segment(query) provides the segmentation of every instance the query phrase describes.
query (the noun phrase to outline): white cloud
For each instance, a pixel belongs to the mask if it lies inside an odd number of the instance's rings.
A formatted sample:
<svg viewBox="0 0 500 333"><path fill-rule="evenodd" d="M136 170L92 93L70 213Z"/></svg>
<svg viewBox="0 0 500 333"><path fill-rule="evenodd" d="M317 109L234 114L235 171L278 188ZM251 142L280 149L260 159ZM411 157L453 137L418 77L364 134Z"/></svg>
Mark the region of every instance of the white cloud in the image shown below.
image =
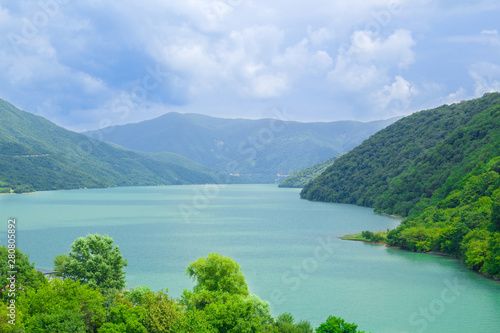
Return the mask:
<svg viewBox="0 0 500 333"><path fill-rule="evenodd" d="M402 77L400 76L396 76L395 81L391 85L387 85L372 95L373 100L375 105L378 110L383 110L388 108L392 104L394 104L393 107L398 113L402 109L408 108L410 101L411 97L412 97L419 93L415 86L411 84Z"/></svg>
<svg viewBox="0 0 500 333"><path fill-rule="evenodd" d="M448 41L458 43L470 43L489 44L493 46L500 46L500 36L497 30L482 30L480 33L464 35L452 36L447 38Z"/></svg>
<svg viewBox="0 0 500 333"><path fill-rule="evenodd" d="M320 47L324 45L324 44L334 39L333 34L330 30L325 27L322 28L318 30L312 30L312 26L310 25L309 25L307 30L309 39L313 45L313 46Z"/></svg>
<svg viewBox="0 0 500 333"><path fill-rule="evenodd" d="M362 31L356 31L351 38L351 46L348 52L351 56L356 58L360 63L368 63L372 62L389 66L397 65L398 68L405 68L414 62L414 53L412 48L415 44L410 31L406 30L397 30L385 40L379 36L375 36L369 31L364 30Z"/></svg>
<svg viewBox="0 0 500 333"><path fill-rule="evenodd" d="M335 67L328 75L329 80L334 83L336 87L350 91L362 91L380 86L389 80L389 72L391 68L407 68L414 60L414 53L412 48L415 44L409 31L403 30L398 30L384 40L380 37L373 37L370 32L364 31L358 31L354 32L351 38L351 44L347 50L341 49L337 59Z"/></svg>
<svg viewBox="0 0 500 333"><path fill-rule="evenodd" d="M461 86L458 90L452 93L445 97L443 102L446 104L448 104L457 103L461 101L469 98L466 90L462 87Z"/></svg>
<svg viewBox="0 0 500 333"><path fill-rule="evenodd" d="M149 117L174 107L178 111L216 112L220 115L246 117L264 112L263 108L293 104L305 120L334 120L356 114L359 119L374 119L368 112L380 115L382 108L415 110L417 99L439 101L449 95L449 99L458 98L466 91L469 96L498 88L497 60L500 56L498 24L493 18L500 7L487 0L472 4L435 1L416 2L387 0L357 0L347 1L313 0L307 2L295 0L196 0L174 1L157 0L108 2L97 0L67 3L25 43L19 46L21 55L14 54L7 37L8 33L20 33L25 18L29 19L42 9L37 1L20 0L15 2L1 1L0 9L0 97L10 99L21 107L36 112L37 106L44 106L41 112L65 124L78 121L89 126L119 96L133 97L132 90L147 73L146 67L160 66L166 73L162 85L133 107L141 111L126 119L116 119L116 124ZM469 48L464 43L481 43ZM452 37L457 31L463 31L463 35Z"/></svg>
<svg viewBox="0 0 500 333"><path fill-rule="evenodd" d="M249 92L251 96L259 98L271 98L278 97L285 93L289 88L288 80L286 74L282 73L272 74L252 75L249 77L250 81L250 90Z"/></svg>
<svg viewBox="0 0 500 333"><path fill-rule="evenodd" d="M484 93L491 92L500 91L500 66L492 63L485 62L481 62L472 65L469 71L470 75L474 81L474 93L476 97L482 96Z"/></svg>
<svg viewBox="0 0 500 333"><path fill-rule="evenodd" d="M322 72L329 69L332 65L333 61L327 52L321 50L314 52L310 50L308 39L304 39L297 44L286 49L285 52L274 57L272 64L277 67L288 71L296 74L313 73Z"/></svg>

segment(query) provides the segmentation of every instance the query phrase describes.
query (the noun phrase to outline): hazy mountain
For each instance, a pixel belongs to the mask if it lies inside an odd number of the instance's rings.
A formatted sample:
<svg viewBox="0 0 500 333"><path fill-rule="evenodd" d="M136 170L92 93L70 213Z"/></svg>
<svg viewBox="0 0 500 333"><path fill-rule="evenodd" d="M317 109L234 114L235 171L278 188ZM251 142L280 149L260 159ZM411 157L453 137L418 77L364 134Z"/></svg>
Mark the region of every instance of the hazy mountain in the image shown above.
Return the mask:
<svg viewBox="0 0 500 333"><path fill-rule="evenodd" d="M21 192L36 190L47 190L135 185L181 184L214 182L214 173L204 166L172 153L150 154L134 151L98 141L60 127L41 117L22 111L5 101L0 100L0 192L7 192L11 189Z"/></svg>
<svg viewBox="0 0 500 333"><path fill-rule="evenodd" d="M321 162L350 150L374 133L392 123L398 119L369 122L344 121L321 123L304 123L271 119L252 120L240 119L224 119L195 114L169 113L154 119L133 124L112 127L96 131L90 131L85 134L132 149L149 152L157 152L166 151L178 154L224 173L238 174L242 181L273 182L278 175L285 175Z"/></svg>

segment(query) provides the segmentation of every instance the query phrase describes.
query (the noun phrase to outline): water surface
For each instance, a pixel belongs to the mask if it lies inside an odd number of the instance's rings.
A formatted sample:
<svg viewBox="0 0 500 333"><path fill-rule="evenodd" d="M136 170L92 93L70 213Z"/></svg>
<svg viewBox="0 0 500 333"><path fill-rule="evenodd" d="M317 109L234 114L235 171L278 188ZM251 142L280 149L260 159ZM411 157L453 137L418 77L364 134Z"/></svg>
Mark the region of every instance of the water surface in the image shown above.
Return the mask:
<svg viewBox="0 0 500 333"><path fill-rule="evenodd" d="M274 316L289 311L297 319L310 320L316 327L330 315L336 315L359 325L360 329L373 332L500 332L500 285L468 270L458 261L449 258L392 250L382 246L340 240L336 237L368 230L376 231L395 227L401 220L373 213L372 209L348 205L311 202L299 199L299 189L280 189L273 185L235 185L222 186L190 186L137 187L47 192L33 194L0 196L0 216L5 226L9 217L18 218L18 246L38 267L50 269L55 255L69 252L71 243L77 238L92 233L107 234L113 238L130 265L126 268L128 286L149 285L153 290L168 289L171 297L179 297L184 289L193 287L185 272L187 264L213 251L234 258L242 267L251 291L270 302ZM0 244L6 244L6 228L1 229Z"/></svg>

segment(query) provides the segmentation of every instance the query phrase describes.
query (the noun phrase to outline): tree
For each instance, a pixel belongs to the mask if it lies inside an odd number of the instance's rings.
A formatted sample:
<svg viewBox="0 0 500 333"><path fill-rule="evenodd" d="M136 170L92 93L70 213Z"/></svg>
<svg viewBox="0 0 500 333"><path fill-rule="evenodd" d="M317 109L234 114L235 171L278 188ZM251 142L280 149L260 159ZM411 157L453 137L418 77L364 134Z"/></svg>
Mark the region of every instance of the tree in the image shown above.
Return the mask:
<svg viewBox="0 0 500 333"><path fill-rule="evenodd" d="M491 198L494 200L492 204L492 208L491 219L493 229L500 232L500 191L497 191L493 197Z"/></svg>
<svg viewBox="0 0 500 333"><path fill-rule="evenodd" d="M317 333L365 333L362 331L358 331L357 328L358 326L353 323L346 323L344 319L338 317L330 316L326 321L326 322L321 324L316 330Z"/></svg>
<svg viewBox="0 0 500 333"><path fill-rule="evenodd" d="M9 275L10 277L9 271L16 271L15 278L16 278L15 282L16 296L28 289L37 289L48 282L42 273L36 271L33 263L30 262L28 256L18 249L17 248L9 249L4 246L0 246L0 300L6 301L11 298L8 297L10 288L6 287L10 284ZM8 261L15 259L15 263ZM14 269L9 265L14 264Z"/></svg>
<svg viewBox="0 0 500 333"><path fill-rule="evenodd" d="M125 272L123 268L127 266L127 262L121 254L118 247L113 245L113 239L106 235L102 236L98 234L78 238L71 246L72 251L66 255L58 255L54 261L55 269L65 278L69 278L73 280L80 280L81 283L100 289L105 293L114 289L123 289L125 285Z"/></svg>
<svg viewBox="0 0 500 333"><path fill-rule="evenodd" d="M209 320L207 315L204 311L193 309L195 310L190 310L185 313L176 324L175 332L180 333L196 333L200 332L207 333L219 333L219 331L214 328L210 325Z"/></svg>
<svg viewBox="0 0 500 333"><path fill-rule="evenodd" d="M101 293L86 285L81 285L77 282L69 280L62 280L56 279L38 289L39 290L29 289L19 300L19 305L22 322L26 331L35 333L56 332L94 332L101 325L105 315L105 311L103 305L104 297Z"/></svg>
<svg viewBox="0 0 500 333"><path fill-rule="evenodd" d="M181 316L181 312L177 302L169 298L167 292L160 291L156 293L150 292L143 296L142 300L143 306L146 311L144 319L144 325L149 332L164 333L176 332L176 326Z"/></svg>
<svg viewBox="0 0 500 333"><path fill-rule="evenodd" d="M232 259L215 253L211 253L205 258L199 258L188 266L186 273L196 281L196 284L192 291L185 290L182 297L182 304L187 306L188 311L201 311L205 314L208 325L218 332L254 332L258 331L262 324L263 318L259 316L255 307L255 299L249 297L248 287L239 265Z"/></svg>
<svg viewBox="0 0 500 333"><path fill-rule="evenodd" d="M142 323L146 315L146 310L140 306L134 306L126 299L120 297L122 296L117 296L114 303L109 312L106 323L105 323L99 328L98 333L120 333L124 332L129 333L146 333L148 332Z"/></svg>
<svg viewBox="0 0 500 333"><path fill-rule="evenodd" d="M135 288L134 288L129 291L125 291L123 294L123 297L130 302L131 302L131 304L135 306L137 305L141 305L144 296L152 292L149 286L139 286Z"/></svg>
<svg viewBox="0 0 500 333"><path fill-rule="evenodd" d="M253 303L254 315L259 318L261 319L261 324L264 325L268 324L272 324L274 321L271 315L269 302L265 301L261 299L256 295L250 295L249 298Z"/></svg>
<svg viewBox="0 0 500 333"><path fill-rule="evenodd" d="M225 257L216 253L211 253L205 258L199 258L188 266L186 273L198 283L196 285L192 291L199 292L203 290L208 291L215 291L226 292L232 294L237 294L245 296L249 295L247 283L239 265L229 257Z"/></svg>

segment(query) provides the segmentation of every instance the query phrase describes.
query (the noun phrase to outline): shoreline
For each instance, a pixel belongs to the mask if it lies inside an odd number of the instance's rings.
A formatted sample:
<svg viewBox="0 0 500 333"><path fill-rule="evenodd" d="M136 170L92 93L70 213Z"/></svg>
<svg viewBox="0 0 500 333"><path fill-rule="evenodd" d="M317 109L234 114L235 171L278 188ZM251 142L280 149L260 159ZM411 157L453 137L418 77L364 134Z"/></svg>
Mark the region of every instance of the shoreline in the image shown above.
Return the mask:
<svg viewBox="0 0 500 333"><path fill-rule="evenodd" d="M387 213L379 212L374 211L375 215L376 214L387 216L394 218L400 219L403 220L407 218L408 217L404 217L397 215Z"/></svg>
<svg viewBox="0 0 500 333"><path fill-rule="evenodd" d="M417 252L405 249L398 247L390 246L385 242L374 242L366 239L354 238L355 236L359 236L362 234L354 234L350 235L346 235L338 238L342 240L351 241L355 241L372 244L377 245L382 245L389 249L414 253L418 253L444 257L457 260L465 266L467 270L471 272L479 275L499 284L500 284L500 279L496 279L492 277L478 271L473 270L467 267L467 265L462 261L460 257L455 256L441 252L432 251L424 252Z"/></svg>

